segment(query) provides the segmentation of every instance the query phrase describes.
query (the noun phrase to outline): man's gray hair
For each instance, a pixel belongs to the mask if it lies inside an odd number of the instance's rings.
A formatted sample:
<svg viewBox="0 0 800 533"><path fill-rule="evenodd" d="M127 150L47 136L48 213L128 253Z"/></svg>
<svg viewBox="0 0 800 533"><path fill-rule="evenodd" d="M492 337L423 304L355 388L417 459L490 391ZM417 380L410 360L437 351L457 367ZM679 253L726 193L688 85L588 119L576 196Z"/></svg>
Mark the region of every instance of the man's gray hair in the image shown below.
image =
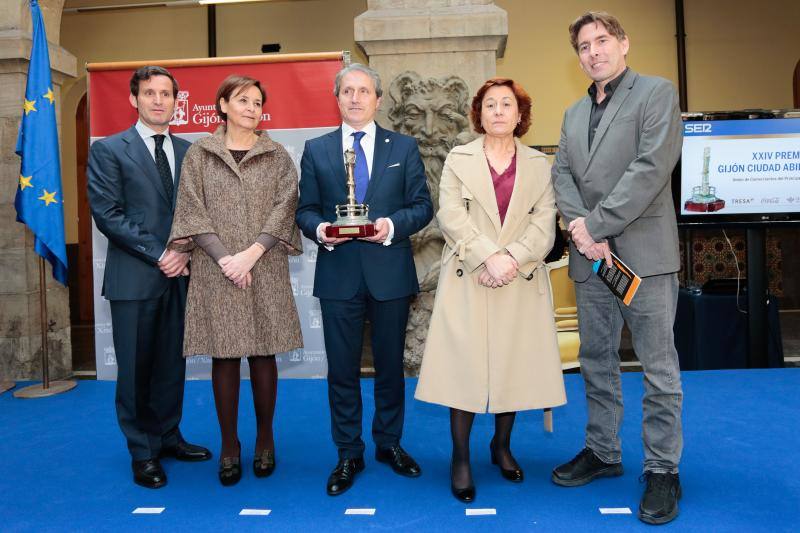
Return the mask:
<svg viewBox="0 0 800 533"><path fill-rule="evenodd" d="M338 98L340 90L341 80L348 73L356 71L361 72L368 75L372 80L375 88L376 96L380 98L382 95L382 89L380 76L376 71L365 65L358 63L353 63L345 67L338 72L335 78L334 89L334 95Z"/></svg>

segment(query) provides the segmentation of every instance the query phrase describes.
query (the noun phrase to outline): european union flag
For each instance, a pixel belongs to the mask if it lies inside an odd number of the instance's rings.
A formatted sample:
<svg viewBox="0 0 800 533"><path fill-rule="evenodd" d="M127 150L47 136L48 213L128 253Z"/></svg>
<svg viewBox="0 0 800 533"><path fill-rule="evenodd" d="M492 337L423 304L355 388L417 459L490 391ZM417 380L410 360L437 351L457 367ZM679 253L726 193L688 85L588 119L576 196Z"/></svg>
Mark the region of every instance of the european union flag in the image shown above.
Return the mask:
<svg viewBox="0 0 800 533"><path fill-rule="evenodd" d="M15 152L22 158L19 182L15 200L18 221L27 225L35 236L34 250L51 264L54 277L65 286L67 282L67 266L58 139L55 110L55 96L52 89L49 55L43 20L37 0L30 0L33 29L32 47L25 94L22 120Z"/></svg>

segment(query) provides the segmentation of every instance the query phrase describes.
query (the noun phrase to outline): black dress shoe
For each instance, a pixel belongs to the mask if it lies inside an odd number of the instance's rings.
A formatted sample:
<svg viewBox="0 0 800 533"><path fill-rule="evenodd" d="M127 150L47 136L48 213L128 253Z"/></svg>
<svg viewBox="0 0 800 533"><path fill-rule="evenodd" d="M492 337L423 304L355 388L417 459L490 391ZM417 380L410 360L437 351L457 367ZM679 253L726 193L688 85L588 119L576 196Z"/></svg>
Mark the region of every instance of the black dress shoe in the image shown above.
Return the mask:
<svg viewBox="0 0 800 533"><path fill-rule="evenodd" d="M491 461L493 465L497 465L500 470L503 477L510 481L519 483L523 481L524 477L523 471L518 467L511 469L505 469L498 461L494 446L493 447L493 440L490 444ZM516 461L512 456L512 459L516 465Z"/></svg>
<svg viewBox="0 0 800 533"><path fill-rule="evenodd" d="M395 445L388 448L377 448L375 454L376 460L380 462L389 464L395 473L408 477L417 477L421 475L421 469L414 459L399 445Z"/></svg>
<svg viewBox="0 0 800 533"><path fill-rule="evenodd" d="M457 488L455 485L453 475L453 465L451 462L451 491L455 498L465 503L470 503L474 501L476 494L476 489L470 478L470 483L467 487L461 488Z"/></svg>
<svg viewBox="0 0 800 533"><path fill-rule="evenodd" d="M135 483L146 488L156 489L164 486L167 482L167 477L162 467L157 459L149 459L145 460L132 462L133 478Z"/></svg>
<svg viewBox="0 0 800 533"><path fill-rule="evenodd" d="M569 462L559 466L554 469L551 476L552 482L558 485L568 487L579 486L584 485L599 477L615 477L623 475L623 468L621 463L604 463L590 448L585 448Z"/></svg>
<svg viewBox="0 0 800 533"><path fill-rule="evenodd" d="M681 498L682 493L678 474L645 472L642 477L646 480L647 485L642 497L638 511L638 518L643 522L655 525L665 524L677 517L679 511L677 502Z"/></svg>
<svg viewBox="0 0 800 533"><path fill-rule="evenodd" d="M207 448L189 443L181 439L175 446L163 448L161 452L161 457L172 457L180 461L195 462L208 460L212 458L212 454Z"/></svg>
<svg viewBox="0 0 800 533"><path fill-rule="evenodd" d="M275 468L275 456L274 451L272 451L265 449L253 459L253 468L255 476L260 478L267 477L272 474Z"/></svg>
<svg viewBox="0 0 800 533"><path fill-rule="evenodd" d="M363 458L348 458L344 459L340 459L335 468L329 477L327 483L327 493L332 496L340 495L346 491L352 486L356 474L364 470L365 466Z"/></svg>

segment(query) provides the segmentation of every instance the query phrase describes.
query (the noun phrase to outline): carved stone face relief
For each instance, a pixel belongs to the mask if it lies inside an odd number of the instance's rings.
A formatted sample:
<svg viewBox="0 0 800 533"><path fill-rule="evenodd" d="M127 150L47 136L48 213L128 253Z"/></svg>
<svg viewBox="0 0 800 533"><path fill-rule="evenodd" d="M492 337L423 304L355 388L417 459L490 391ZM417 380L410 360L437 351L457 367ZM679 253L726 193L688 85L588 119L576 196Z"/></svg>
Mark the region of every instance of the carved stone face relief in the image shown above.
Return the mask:
<svg viewBox="0 0 800 533"><path fill-rule="evenodd" d="M389 88L389 108L388 116L394 130L416 138L425 169L427 181L434 205L434 211L438 210L439 184L445 159L454 146L467 143L472 137L469 126L469 89L465 81L456 75L443 78L423 78L416 72L408 71L396 76ZM421 292L411 305L404 360L405 365L411 375L416 375L420 366L424 349L424 343L433 306L440 268L440 260L444 239L435 218L428 226L411 237L416 269Z"/></svg>
<svg viewBox="0 0 800 533"><path fill-rule="evenodd" d="M465 81L456 75L443 78L423 78L415 72L407 71L397 76L390 85L389 93L391 107L388 114L394 130L417 138L435 208L438 209L438 186L444 161L451 148L466 141L469 134L469 89Z"/></svg>

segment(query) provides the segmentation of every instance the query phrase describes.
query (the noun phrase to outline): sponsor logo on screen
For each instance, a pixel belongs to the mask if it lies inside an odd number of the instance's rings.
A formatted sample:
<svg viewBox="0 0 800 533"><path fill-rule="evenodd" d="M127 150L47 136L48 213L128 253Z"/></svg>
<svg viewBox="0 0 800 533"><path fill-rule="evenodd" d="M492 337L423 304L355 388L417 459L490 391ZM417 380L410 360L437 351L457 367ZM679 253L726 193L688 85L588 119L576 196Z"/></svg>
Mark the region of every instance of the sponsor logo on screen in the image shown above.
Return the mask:
<svg viewBox="0 0 800 533"><path fill-rule="evenodd" d="M712 123L684 123L684 134L703 133L712 133Z"/></svg>

